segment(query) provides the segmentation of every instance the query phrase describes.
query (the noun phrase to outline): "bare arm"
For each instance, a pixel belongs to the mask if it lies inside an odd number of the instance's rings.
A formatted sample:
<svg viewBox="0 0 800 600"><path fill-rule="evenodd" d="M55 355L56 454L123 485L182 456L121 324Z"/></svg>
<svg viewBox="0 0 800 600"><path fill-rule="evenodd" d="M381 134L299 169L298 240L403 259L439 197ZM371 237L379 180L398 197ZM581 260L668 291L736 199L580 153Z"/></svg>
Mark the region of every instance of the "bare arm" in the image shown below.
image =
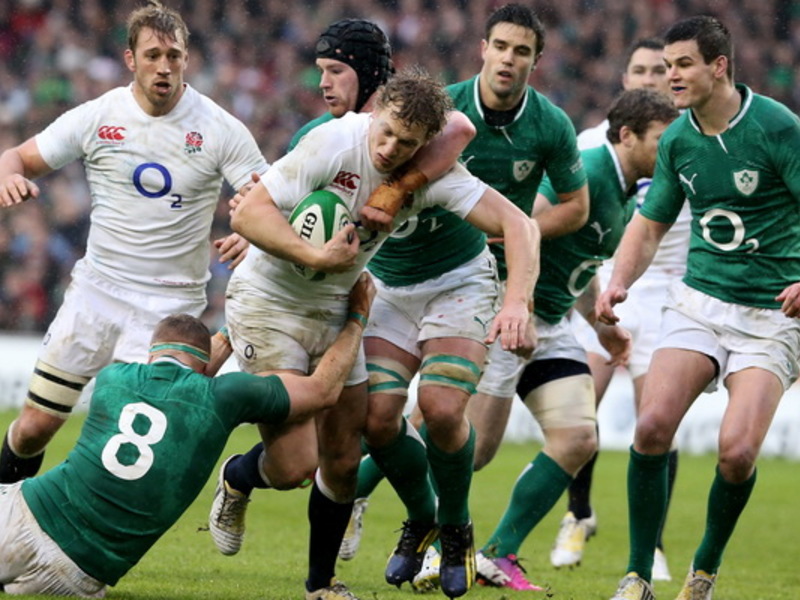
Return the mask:
<svg viewBox="0 0 800 600"><path fill-rule="evenodd" d="M30 138L20 145L4 151L0 156L0 205L6 207L20 203L30 198L36 198L39 194L39 188L32 180L51 171L39 152L35 138Z"/></svg>
<svg viewBox="0 0 800 600"><path fill-rule="evenodd" d="M651 220L637 213L627 227L615 257L615 266L607 289L601 294L596 303L595 308L598 320L609 325L616 324L619 320L613 311L613 306L627 299L627 291L633 283L637 280L650 264L664 235L669 230L670 225Z"/></svg>
<svg viewBox="0 0 800 600"><path fill-rule="evenodd" d="M262 250L280 258L305 265L324 272L343 272L354 266L358 251L358 236L354 235L354 225L350 224L341 230L321 248L317 248L300 238L278 208L264 185L256 184L231 211L231 225L234 230Z"/></svg>
<svg viewBox="0 0 800 600"><path fill-rule="evenodd" d="M549 200L542 194L538 194L535 201L533 215L536 219L543 239L555 238L578 230L587 222L589 211L589 200L588 185L587 184L572 192L558 194L559 203L555 205L550 204Z"/></svg>
<svg viewBox="0 0 800 600"><path fill-rule="evenodd" d="M368 273L363 272L350 294L349 317L334 343L327 349L313 373L309 377L288 373L279 374L291 398L290 419L307 416L313 412L334 405L339 397L349 374L353 367L361 345L363 332L376 291Z"/></svg>
<svg viewBox="0 0 800 600"><path fill-rule="evenodd" d="M490 186L467 217L468 221L490 235L505 237L504 249L508 272L505 297L502 308L494 320L486 343L491 343L499 335L504 349L525 354L533 348L532 332L528 331L534 287L539 274L539 258L540 234L537 224L506 198Z"/></svg>
<svg viewBox="0 0 800 600"><path fill-rule="evenodd" d="M447 122L444 129L426 145L420 149L411 161L411 165L424 174L428 181L434 181L443 175L454 165L463 151L476 134L475 127L466 115L459 111L451 111L448 115Z"/></svg>
<svg viewBox="0 0 800 600"><path fill-rule="evenodd" d="M391 231L393 224L393 218L403 205L409 195L430 181L438 179L454 165L463 150L476 134L475 125L460 111L453 111L448 114L448 119L443 131L420 149L409 164L409 168L397 179L384 183L373 191L366 205L361 209L360 216L362 225L369 229L381 231Z"/></svg>
<svg viewBox="0 0 800 600"><path fill-rule="evenodd" d="M600 293L600 286L596 275L575 302L575 308L594 329L602 346L610 353L610 359L606 364L615 366L627 364L632 348L632 342L630 333L618 325L607 325L597 320L595 309L595 305Z"/></svg>

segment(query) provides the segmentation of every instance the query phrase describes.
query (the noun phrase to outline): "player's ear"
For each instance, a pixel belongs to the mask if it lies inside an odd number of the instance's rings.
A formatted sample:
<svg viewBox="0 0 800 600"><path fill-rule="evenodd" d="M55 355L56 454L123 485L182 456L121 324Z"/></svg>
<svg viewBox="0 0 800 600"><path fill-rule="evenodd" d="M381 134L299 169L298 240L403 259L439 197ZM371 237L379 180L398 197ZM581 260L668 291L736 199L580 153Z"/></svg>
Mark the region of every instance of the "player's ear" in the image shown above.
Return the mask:
<svg viewBox="0 0 800 600"><path fill-rule="evenodd" d="M135 63L136 65L135 57L133 53L129 48L124 51L124 57L125 63L127 67L131 72L135 72Z"/></svg>
<svg viewBox="0 0 800 600"><path fill-rule="evenodd" d="M624 146L630 148L635 142L637 138L636 134L629 126L623 125L620 129L619 134L620 140Z"/></svg>

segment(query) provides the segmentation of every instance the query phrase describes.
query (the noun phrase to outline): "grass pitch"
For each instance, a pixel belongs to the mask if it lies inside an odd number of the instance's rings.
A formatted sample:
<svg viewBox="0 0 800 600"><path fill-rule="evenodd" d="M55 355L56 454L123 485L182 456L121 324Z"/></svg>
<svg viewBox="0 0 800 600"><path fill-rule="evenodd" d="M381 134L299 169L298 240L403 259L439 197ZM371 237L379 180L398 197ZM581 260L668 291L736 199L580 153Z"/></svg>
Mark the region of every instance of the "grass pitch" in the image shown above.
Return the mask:
<svg viewBox="0 0 800 600"><path fill-rule="evenodd" d="M214 484L211 480L193 506L126 577L107 594L109 598L123 600L245 599L294 600L303 598L307 551L306 490L283 492L255 490L248 514L248 531L242 551L232 558L218 554L205 527ZM727 550L714 596L715 600L795 600L800 597L800 509L798 502L800 464L773 458L760 460L758 483ZM603 452L596 467L593 503L599 519L598 535L588 543L582 566L571 570L557 570L549 565L549 550L566 507L564 498L531 535L519 552L530 579L550 591L543 593L476 587L467 596L475 600L549 599L560 600L609 600L627 564L627 536L626 481L627 453ZM708 488L714 473L715 457L681 455L677 483L664 539L674 581L655 584L658 600L674 600L702 533ZM408 587L399 590L383 582L383 568L396 540L405 513L389 486L383 482L372 498L365 519L365 536L359 553L352 562L339 562L337 574L361 600L392 600L412 597ZM491 464L474 476L471 506L478 546L489 536L502 513L517 475L539 450L535 444L505 444ZM51 444L45 459L45 469L62 459L77 437L82 419L74 416ZM255 427L245 426L235 431L224 456L250 448L257 435ZM0 427L4 432L14 413L0 413ZM445 598L439 591L428 596Z"/></svg>

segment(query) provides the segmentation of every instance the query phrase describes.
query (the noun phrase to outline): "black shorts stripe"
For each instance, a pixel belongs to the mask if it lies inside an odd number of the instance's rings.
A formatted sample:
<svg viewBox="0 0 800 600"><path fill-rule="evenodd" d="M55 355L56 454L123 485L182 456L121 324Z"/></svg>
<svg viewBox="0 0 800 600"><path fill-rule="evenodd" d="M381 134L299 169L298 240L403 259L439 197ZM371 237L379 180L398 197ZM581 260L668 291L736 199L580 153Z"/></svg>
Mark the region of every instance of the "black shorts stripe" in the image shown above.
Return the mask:
<svg viewBox="0 0 800 600"><path fill-rule="evenodd" d="M28 399L32 402L45 408L65 414L70 414L72 411L72 407L70 407L55 403L45 399L29 391L28 394Z"/></svg>
<svg viewBox="0 0 800 600"><path fill-rule="evenodd" d="M44 371L37 367L34 370L34 374L54 383L81 392L86 385L82 383L69 381L51 373Z"/></svg>

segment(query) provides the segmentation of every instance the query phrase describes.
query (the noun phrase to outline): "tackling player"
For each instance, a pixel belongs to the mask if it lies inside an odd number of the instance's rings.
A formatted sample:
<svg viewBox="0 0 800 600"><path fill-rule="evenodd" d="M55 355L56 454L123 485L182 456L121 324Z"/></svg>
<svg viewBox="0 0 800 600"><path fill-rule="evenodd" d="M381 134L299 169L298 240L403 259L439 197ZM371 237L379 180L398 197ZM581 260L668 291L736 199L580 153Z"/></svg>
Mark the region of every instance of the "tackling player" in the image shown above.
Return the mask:
<svg viewBox="0 0 800 600"><path fill-rule="evenodd" d="M186 510L203 488L233 429L243 422L290 423L333 405L361 348L361 334L375 292L368 275L362 275L350 294L349 317L310 377L286 373L264 378L242 373L231 373L212 378L206 375L211 344L207 327L197 318L183 313L161 319L152 335L148 364L114 364L99 372L85 425L76 445L63 463L43 475L9 485L0 485L0 588L9 594L40 594L103 598L107 585L115 585Z"/></svg>

